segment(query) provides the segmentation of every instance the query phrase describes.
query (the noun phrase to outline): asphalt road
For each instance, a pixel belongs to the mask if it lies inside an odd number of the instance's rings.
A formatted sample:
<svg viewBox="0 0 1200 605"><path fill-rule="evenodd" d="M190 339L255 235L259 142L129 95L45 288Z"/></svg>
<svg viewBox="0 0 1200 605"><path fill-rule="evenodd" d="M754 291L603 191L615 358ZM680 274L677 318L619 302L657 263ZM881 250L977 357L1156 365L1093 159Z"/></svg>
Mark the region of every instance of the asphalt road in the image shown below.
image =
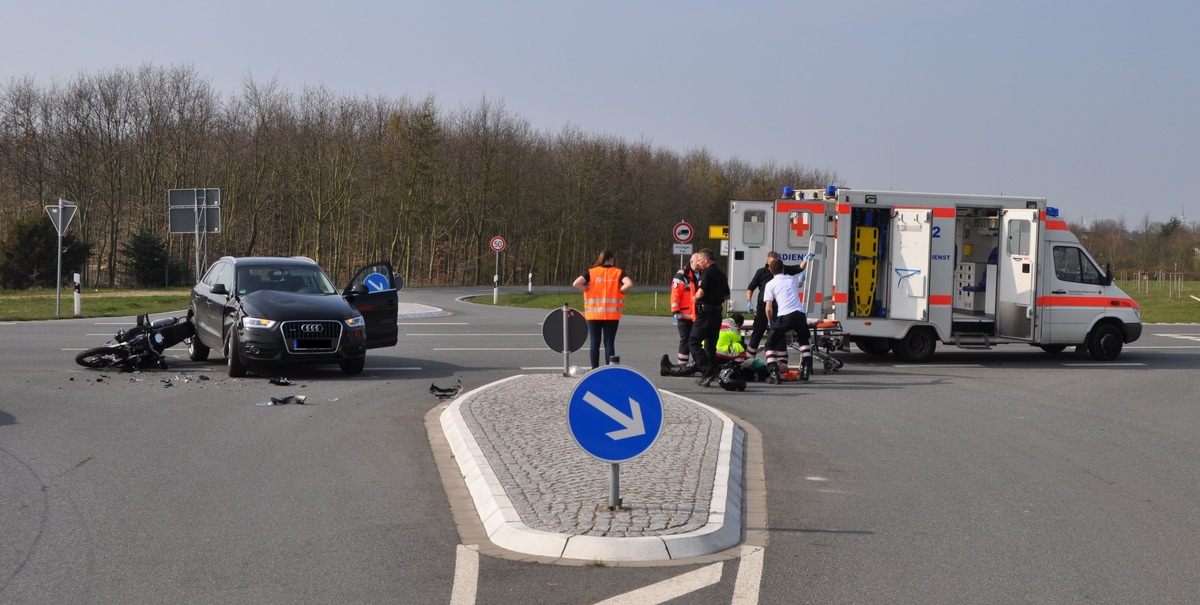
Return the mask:
<svg viewBox="0 0 1200 605"><path fill-rule="evenodd" d="M127 319L0 323L0 603L449 603L469 561L476 603L594 603L625 594L629 603L657 603L714 567L704 564L662 567L550 566L490 557L465 558L422 420L439 402L427 392L431 383L472 388L518 373L554 371L563 361L541 339L542 310L493 308L454 301L465 293L490 296L491 290L406 290L401 299L442 307L452 315L401 322L401 345L371 353L363 376L345 377L335 368L283 372L294 386L269 385L266 376L230 380L216 355L211 363L191 363L182 349L171 350L172 368L131 374L96 372L73 364L75 350L103 344ZM668 319L626 317L616 338L623 364L641 369L661 386L716 406L759 430L765 455L770 542L759 555L724 562L708 582L673 603L1192 603L1200 587L1200 396L1200 325L1152 326L1113 364L1069 353L1053 357L1029 346L970 352L941 347L932 364L915 366L857 352L842 355L846 368L799 385L753 385L743 394L700 388L689 380L657 377L657 358L671 349L675 331ZM309 406L259 406L271 396L307 394ZM736 582L754 576L752 601ZM761 577L744 573L761 562Z"/></svg>

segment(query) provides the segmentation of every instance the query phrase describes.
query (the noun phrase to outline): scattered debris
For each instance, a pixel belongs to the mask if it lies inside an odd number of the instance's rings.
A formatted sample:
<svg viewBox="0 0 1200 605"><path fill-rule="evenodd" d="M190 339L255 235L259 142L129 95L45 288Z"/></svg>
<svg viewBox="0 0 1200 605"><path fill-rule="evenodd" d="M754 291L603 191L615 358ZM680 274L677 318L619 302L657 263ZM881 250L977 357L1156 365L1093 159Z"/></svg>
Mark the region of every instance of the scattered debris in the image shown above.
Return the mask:
<svg viewBox="0 0 1200 605"><path fill-rule="evenodd" d="M446 400L453 399L460 393L462 386L460 377L455 386L447 388L438 387L436 384L431 384L430 391L434 396L440 400Z"/></svg>
<svg viewBox="0 0 1200 605"><path fill-rule="evenodd" d="M305 395L294 395L280 398L272 397L271 396L270 401L257 403L258 406L275 406L293 404L304 405L307 398Z"/></svg>
<svg viewBox="0 0 1200 605"><path fill-rule="evenodd" d="M271 384L283 386L290 386L294 383L291 380L285 377L274 377L269 380L270 385Z"/></svg>

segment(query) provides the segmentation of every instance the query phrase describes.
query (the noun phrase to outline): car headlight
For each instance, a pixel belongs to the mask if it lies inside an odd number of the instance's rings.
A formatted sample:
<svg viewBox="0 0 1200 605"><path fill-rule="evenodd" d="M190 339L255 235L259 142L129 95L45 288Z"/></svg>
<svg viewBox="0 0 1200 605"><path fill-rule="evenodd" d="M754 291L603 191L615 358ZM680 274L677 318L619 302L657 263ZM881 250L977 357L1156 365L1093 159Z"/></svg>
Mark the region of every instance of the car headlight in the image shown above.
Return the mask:
<svg viewBox="0 0 1200 605"><path fill-rule="evenodd" d="M278 323L274 320L250 317L243 317L242 320L243 327L249 329L271 329Z"/></svg>
<svg viewBox="0 0 1200 605"><path fill-rule="evenodd" d="M355 316L344 320L344 322L349 328L353 329L357 328L361 328L365 326L365 319L361 316Z"/></svg>

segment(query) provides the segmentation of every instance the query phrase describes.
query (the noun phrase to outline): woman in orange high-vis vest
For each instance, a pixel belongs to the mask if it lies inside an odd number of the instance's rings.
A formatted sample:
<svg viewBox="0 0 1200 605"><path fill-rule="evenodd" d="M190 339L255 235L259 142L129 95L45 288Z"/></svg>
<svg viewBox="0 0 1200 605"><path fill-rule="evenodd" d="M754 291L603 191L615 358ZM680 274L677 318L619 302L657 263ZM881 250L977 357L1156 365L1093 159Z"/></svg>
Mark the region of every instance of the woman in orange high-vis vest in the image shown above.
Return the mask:
<svg viewBox="0 0 1200 605"><path fill-rule="evenodd" d="M611 250L603 250L594 265L586 270L574 281L573 286L582 292L584 297L584 314L588 324L590 339L590 360L592 369L599 367L599 352L601 339L603 339L606 366L615 355L615 336L624 305L625 293L634 286L633 281L620 269L614 266L616 258Z"/></svg>

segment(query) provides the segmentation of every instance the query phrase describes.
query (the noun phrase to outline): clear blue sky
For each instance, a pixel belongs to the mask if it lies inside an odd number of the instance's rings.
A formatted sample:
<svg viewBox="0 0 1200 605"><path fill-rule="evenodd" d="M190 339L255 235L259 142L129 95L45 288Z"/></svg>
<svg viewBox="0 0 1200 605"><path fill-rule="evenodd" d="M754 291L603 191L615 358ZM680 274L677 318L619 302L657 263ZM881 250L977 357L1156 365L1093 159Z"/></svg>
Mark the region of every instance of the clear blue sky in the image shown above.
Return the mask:
<svg viewBox="0 0 1200 605"><path fill-rule="evenodd" d="M7 3L0 11L0 78L31 75L42 84L117 67L190 65L225 95L234 94L247 76L261 83L274 79L294 92L317 83L343 95L423 98L432 93L441 109L451 111L489 99L543 131L555 132L566 126L683 151L704 147L720 158L834 169L852 188L1046 196L1069 220L1124 219L1131 228L1183 214L1190 225L1200 220L1200 165L1200 4L1193 1L918 0L668 1L641 0L504 2L404 1L277 2L212 0L201 2L43 0Z"/></svg>

